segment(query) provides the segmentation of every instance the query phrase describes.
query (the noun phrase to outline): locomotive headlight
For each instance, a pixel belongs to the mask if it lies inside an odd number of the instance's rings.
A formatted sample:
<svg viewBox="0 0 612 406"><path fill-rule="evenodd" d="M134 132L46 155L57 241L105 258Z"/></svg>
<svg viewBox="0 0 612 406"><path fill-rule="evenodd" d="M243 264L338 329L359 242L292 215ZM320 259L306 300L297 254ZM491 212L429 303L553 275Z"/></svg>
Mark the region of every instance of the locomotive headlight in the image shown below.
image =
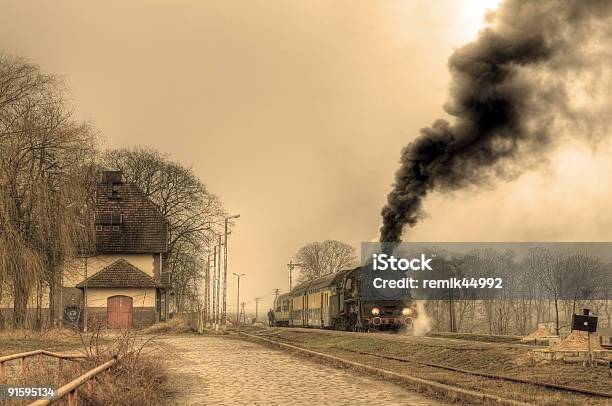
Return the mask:
<svg viewBox="0 0 612 406"><path fill-rule="evenodd" d="M411 315L412 313L412 309L411 309L407 307L402 310L402 315L407 316Z"/></svg>
<svg viewBox="0 0 612 406"><path fill-rule="evenodd" d="M371 310L372 315L374 315L375 316L380 314L380 309L377 307L373 307Z"/></svg>

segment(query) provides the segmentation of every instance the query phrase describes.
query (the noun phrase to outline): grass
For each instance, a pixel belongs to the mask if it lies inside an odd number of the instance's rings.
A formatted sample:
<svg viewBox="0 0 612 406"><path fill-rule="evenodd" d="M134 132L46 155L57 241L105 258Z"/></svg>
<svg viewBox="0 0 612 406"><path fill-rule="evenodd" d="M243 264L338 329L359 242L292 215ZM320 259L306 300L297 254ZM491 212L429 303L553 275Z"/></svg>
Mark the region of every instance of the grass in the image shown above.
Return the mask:
<svg viewBox="0 0 612 406"><path fill-rule="evenodd" d="M184 333L191 332L192 329L186 320L179 318L175 318L169 321L154 324L143 330L143 334L163 334Z"/></svg>
<svg viewBox="0 0 612 406"><path fill-rule="evenodd" d="M88 371L117 356L119 361L105 373L101 374L90 384L85 384L79 388L79 404L94 406L125 406L137 404L159 405L168 403L170 391L166 384L166 369L162 354L153 344L153 337L146 337L139 332L127 330L118 332L96 329L88 335L79 335L69 331L34 332L30 331L0 331L0 354L4 355L41 349L58 352L79 353L85 354L87 358L79 361L65 362L62 373L58 375L58 360L44 356L40 366L36 357L28 358L28 372L25 378L21 376L18 359L7 363L7 383L17 385L50 385L58 387L62 386ZM21 404L14 401L0 401L0 406Z"/></svg>
<svg viewBox="0 0 612 406"><path fill-rule="evenodd" d="M432 333L427 333L427 336L432 337L450 338L462 340L475 341L487 342L502 343L513 343L517 344L521 343L521 336L497 335L474 334L464 333Z"/></svg>
<svg viewBox="0 0 612 406"><path fill-rule="evenodd" d="M80 340L77 334L69 330L55 330L39 332L30 330L0 330L0 355L5 355L36 350L41 349L58 352L65 351L72 351L79 346Z"/></svg>

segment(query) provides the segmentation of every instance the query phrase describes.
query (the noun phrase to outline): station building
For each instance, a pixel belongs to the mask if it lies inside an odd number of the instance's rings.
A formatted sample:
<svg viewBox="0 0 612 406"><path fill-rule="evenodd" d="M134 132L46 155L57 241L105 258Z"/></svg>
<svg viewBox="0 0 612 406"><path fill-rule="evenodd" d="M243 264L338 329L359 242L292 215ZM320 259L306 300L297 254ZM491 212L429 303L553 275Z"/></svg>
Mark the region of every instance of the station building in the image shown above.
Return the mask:
<svg viewBox="0 0 612 406"><path fill-rule="evenodd" d="M108 328L142 328L167 318L169 301L168 276L165 267L167 250L168 224L154 203L143 194L136 184L125 181L119 171L108 171L103 173L96 187L95 206L92 211L95 230L93 240L77 259L68 265L64 272L62 305L65 325L83 324L86 318L88 326L95 325Z"/></svg>

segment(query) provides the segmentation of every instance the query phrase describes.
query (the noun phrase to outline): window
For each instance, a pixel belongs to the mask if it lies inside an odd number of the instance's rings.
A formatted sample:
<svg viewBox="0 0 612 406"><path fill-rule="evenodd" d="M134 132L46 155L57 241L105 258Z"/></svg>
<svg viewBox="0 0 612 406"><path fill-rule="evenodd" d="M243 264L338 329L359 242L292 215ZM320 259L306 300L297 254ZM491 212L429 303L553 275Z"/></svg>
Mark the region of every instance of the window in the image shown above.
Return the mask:
<svg viewBox="0 0 612 406"><path fill-rule="evenodd" d="M120 231L120 226L116 225L113 225L112 228L113 231Z"/></svg>
<svg viewBox="0 0 612 406"><path fill-rule="evenodd" d="M103 230L103 226L101 225L96 225L96 231L101 231Z"/></svg>
<svg viewBox="0 0 612 406"><path fill-rule="evenodd" d="M122 224L123 220L123 214L122 214L114 212L111 215L111 221L113 225L115 225Z"/></svg>
<svg viewBox="0 0 612 406"><path fill-rule="evenodd" d="M111 190L109 194L108 193L108 197L112 199L116 199L119 198L118 194L119 190L119 184L117 183L113 183L111 187Z"/></svg>
<svg viewBox="0 0 612 406"><path fill-rule="evenodd" d="M105 227L104 225L104 231L111 231L111 227L110 225L106 225Z"/></svg>

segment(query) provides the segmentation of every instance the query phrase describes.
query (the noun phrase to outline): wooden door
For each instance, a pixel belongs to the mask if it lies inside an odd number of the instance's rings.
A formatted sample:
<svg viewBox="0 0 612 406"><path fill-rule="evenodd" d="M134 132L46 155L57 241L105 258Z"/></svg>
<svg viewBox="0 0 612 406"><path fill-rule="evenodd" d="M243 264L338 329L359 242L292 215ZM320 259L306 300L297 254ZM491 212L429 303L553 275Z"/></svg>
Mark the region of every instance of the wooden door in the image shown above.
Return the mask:
<svg viewBox="0 0 612 406"><path fill-rule="evenodd" d="M302 326L305 327L308 325L308 306L307 295L308 294L304 293L302 298L303 310L303 315Z"/></svg>
<svg viewBox="0 0 612 406"><path fill-rule="evenodd" d="M324 293L322 292L320 292L320 304L319 308L320 312L320 326L323 327L324 327Z"/></svg>
<svg viewBox="0 0 612 406"><path fill-rule="evenodd" d="M133 302L131 297L125 296L112 296L107 299L107 328L132 328L133 320Z"/></svg>

